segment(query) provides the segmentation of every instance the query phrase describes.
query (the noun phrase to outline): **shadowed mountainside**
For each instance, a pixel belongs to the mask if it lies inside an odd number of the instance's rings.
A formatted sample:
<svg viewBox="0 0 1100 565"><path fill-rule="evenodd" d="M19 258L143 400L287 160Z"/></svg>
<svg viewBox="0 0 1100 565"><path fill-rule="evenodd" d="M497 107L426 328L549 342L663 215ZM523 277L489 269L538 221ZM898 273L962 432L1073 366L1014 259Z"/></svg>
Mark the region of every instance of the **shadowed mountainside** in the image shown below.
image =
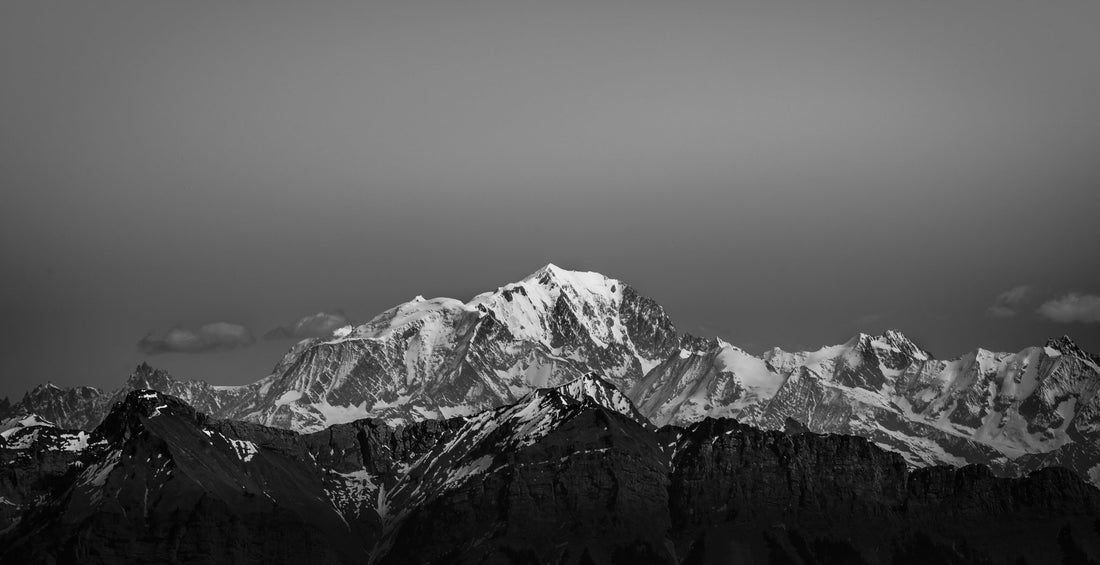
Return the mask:
<svg viewBox="0 0 1100 565"><path fill-rule="evenodd" d="M1100 557L1100 492L1064 469L1043 469L1023 478L997 478L985 467L908 469L903 459L859 437L811 433L792 420L789 431L765 431L727 419L705 419L688 427L652 427L613 385L592 374L562 386L531 391L516 403L470 416L393 426L378 420L361 420L306 435L250 423L211 420L179 400L151 391L134 391L116 405L80 451L51 448L43 434L19 449L0 448L5 463L0 496L21 492L22 512L2 527L0 561L6 563L69 562L292 563L305 561L327 563L580 563L908 563L1038 563ZM16 438L38 432L26 427Z"/></svg>

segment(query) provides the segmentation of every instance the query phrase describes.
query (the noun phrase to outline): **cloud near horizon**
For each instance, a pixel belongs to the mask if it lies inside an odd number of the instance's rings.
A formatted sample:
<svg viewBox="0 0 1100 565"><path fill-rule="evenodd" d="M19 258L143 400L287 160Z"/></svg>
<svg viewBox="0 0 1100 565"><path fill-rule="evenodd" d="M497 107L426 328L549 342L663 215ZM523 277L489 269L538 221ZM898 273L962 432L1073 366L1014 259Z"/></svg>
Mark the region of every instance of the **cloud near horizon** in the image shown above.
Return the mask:
<svg viewBox="0 0 1100 565"><path fill-rule="evenodd" d="M285 339L302 339L318 337L328 337L332 335L333 331L343 326L352 325L351 321L340 311L330 313L322 312L305 316L288 325L277 327L264 334L264 339L268 340Z"/></svg>
<svg viewBox="0 0 1100 565"><path fill-rule="evenodd" d="M1032 289L1026 285L1019 285L1008 290L998 295L993 304L987 308L987 313L991 316L999 318L1003 318L1014 317L1018 312L1019 308L1027 299Z"/></svg>
<svg viewBox="0 0 1100 565"><path fill-rule="evenodd" d="M1037 311L1043 317L1055 322L1064 323L1100 323L1100 296L1096 295L1075 293L1069 293L1064 296L1050 300L1042 304Z"/></svg>
<svg viewBox="0 0 1100 565"><path fill-rule="evenodd" d="M137 342L136 346L140 352L151 355L166 353L202 353L232 349L249 346L256 341L252 333L247 327L237 324L225 322L213 322L202 326L196 330L174 328L162 335L151 333Z"/></svg>

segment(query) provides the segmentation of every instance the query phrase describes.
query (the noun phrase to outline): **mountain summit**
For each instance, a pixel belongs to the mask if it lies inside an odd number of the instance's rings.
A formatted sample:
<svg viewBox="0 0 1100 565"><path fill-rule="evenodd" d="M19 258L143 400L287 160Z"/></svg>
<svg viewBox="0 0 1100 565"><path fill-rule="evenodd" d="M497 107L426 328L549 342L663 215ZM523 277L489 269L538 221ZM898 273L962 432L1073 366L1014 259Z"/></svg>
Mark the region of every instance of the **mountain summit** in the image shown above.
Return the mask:
<svg viewBox="0 0 1100 565"><path fill-rule="evenodd" d="M274 374L249 387L234 409L233 417L294 429L311 430L369 415L395 422L469 414L516 400L537 387L555 386L595 370L623 390L666 357L678 342L675 329L661 307L622 282L594 273L567 271L550 264L519 281L479 295L465 303L450 298L418 298L391 309L361 325L327 339L308 340L296 345Z"/></svg>

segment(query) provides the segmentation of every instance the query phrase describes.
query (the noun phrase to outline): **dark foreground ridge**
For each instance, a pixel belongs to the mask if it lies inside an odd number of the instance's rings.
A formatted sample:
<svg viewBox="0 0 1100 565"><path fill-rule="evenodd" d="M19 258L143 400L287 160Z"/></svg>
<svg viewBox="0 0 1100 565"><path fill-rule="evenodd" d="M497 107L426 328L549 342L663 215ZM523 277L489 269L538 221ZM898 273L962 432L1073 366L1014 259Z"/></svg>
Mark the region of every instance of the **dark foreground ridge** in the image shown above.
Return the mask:
<svg viewBox="0 0 1100 565"><path fill-rule="evenodd" d="M545 563L549 564L860 563L1086 563L1100 560L1100 492L1067 470L1047 467L1024 478L998 478L983 466L935 467L909 472L901 457L854 436L812 434L792 424L786 431L763 431L726 419L706 419L687 428L649 426L614 387L591 374L561 387L533 391L514 404L472 416L392 427L378 420L362 420L307 435L241 422L211 420L178 399L145 389L129 393L77 450L64 430L27 428L0 449L0 542L1 563Z"/></svg>

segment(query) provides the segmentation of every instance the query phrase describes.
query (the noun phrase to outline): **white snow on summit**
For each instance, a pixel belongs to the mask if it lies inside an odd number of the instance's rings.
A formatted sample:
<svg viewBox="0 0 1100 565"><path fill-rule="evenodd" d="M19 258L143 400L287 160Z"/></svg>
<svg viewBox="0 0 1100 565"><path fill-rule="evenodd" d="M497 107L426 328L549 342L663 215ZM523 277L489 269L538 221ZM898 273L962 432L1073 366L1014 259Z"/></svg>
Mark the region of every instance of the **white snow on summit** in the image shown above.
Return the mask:
<svg viewBox="0 0 1100 565"><path fill-rule="evenodd" d="M233 417L307 432L365 417L377 417L393 423L474 414L485 409L515 401L535 388L555 386L596 369L622 389L660 362L663 354L655 355L633 343L626 318L661 327L662 321L641 316L664 317L658 307L642 304L624 313L624 284L597 273L569 271L550 264L519 281L479 295L464 303L456 299L415 297L358 326L341 328L328 338L305 340L295 345L270 376L252 386L232 412Z"/></svg>
<svg viewBox="0 0 1100 565"><path fill-rule="evenodd" d="M546 315L552 312L563 293L580 312L594 314L617 310L622 298L623 284L598 273L569 271L549 264L519 282L476 296L468 303L468 307L490 310L519 337L533 341L548 341ZM616 317L589 316L583 318L590 337L602 346L624 340L624 329Z"/></svg>

